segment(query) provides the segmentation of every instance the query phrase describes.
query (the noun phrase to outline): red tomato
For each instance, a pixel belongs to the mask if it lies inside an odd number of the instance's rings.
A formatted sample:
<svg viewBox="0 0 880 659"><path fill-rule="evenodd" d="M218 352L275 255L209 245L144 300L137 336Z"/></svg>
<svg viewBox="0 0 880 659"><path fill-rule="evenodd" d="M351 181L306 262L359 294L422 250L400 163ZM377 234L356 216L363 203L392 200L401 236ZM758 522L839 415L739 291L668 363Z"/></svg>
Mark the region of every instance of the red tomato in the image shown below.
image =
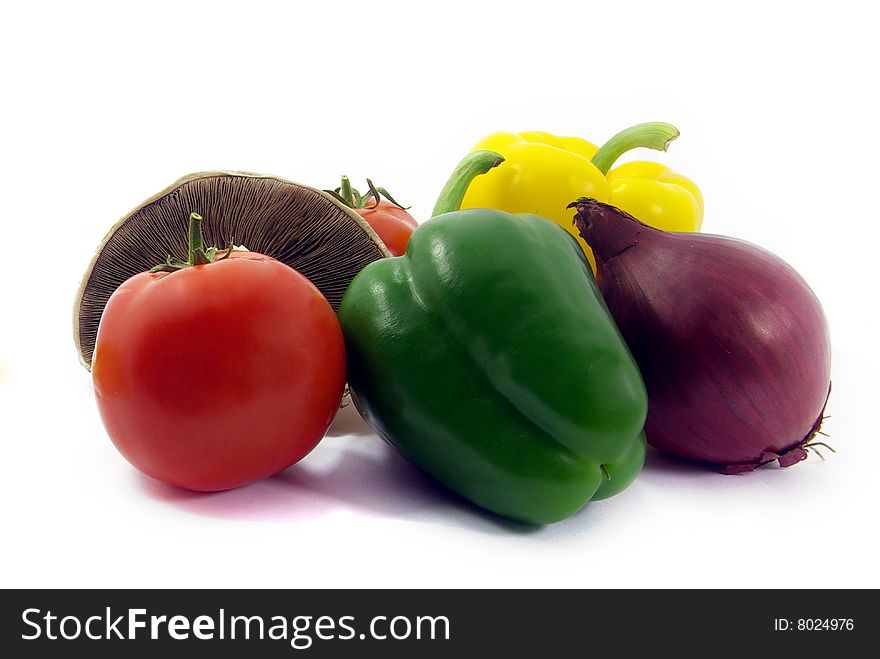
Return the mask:
<svg viewBox="0 0 880 659"><path fill-rule="evenodd" d="M370 225L393 255L398 256L403 255L410 236L418 226L416 220L404 209L387 200L383 199L374 208L371 204L364 208L354 208Z"/></svg>
<svg viewBox="0 0 880 659"><path fill-rule="evenodd" d="M262 254L235 251L229 258L168 273L141 273L129 279L111 296L100 322L93 362L93 381L101 418L114 444L127 460L142 472L165 482L193 490L212 491L236 487L279 472L307 455L323 437L340 404L345 380L345 357L342 333L332 307L312 283L291 268Z"/></svg>

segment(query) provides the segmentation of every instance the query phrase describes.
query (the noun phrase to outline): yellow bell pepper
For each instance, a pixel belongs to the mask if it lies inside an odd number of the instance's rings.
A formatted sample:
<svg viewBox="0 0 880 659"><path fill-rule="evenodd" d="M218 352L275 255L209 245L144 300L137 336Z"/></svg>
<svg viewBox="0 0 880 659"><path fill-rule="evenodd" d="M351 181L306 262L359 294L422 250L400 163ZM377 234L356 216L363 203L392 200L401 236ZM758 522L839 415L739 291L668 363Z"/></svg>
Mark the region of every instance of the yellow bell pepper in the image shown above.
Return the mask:
<svg viewBox="0 0 880 659"><path fill-rule="evenodd" d="M649 225L672 231L698 231L702 225L703 199L698 187L689 179L656 162L639 161L627 163L611 170L611 165L625 152L638 146L662 150L679 135L679 131L669 124L654 122L634 126L615 135L600 149L588 141L575 137L562 137L539 131L493 134L480 141L473 150L493 150L506 158L500 165L472 181L463 200L462 208L494 208L513 213L533 213L555 221L576 238L594 266L592 253L572 222L572 212L565 207L581 196L591 197L618 207Z"/></svg>

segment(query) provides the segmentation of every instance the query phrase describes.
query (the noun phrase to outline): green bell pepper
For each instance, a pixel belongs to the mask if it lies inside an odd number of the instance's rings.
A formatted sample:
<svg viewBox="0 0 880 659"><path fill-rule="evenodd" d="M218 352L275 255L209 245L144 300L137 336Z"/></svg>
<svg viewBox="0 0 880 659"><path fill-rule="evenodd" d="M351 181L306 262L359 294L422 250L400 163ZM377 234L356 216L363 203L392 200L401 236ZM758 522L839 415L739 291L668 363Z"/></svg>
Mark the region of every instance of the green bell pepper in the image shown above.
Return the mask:
<svg viewBox="0 0 880 659"><path fill-rule="evenodd" d="M404 256L373 261L356 276L345 294L338 314L346 340L349 381L356 407L375 431L410 460L458 494L495 513L527 523L546 524L561 520L581 509L588 501L612 496L630 484L643 466L646 450L643 429L647 408L646 391L635 363L601 297L583 250L562 227L544 218L485 209L443 212L457 208L471 179L502 160L496 153L478 152L468 156L447 184L431 219L414 231Z"/></svg>

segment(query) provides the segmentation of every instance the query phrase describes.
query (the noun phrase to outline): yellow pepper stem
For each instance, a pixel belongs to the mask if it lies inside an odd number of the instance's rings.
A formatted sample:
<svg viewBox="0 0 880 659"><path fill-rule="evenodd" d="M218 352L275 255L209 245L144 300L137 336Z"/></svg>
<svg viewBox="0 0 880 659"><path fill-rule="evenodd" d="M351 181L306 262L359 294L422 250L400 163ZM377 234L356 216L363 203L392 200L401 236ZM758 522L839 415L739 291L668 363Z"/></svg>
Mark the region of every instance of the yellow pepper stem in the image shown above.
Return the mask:
<svg viewBox="0 0 880 659"><path fill-rule="evenodd" d="M476 176L486 173L503 162L505 158L496 152L485 150L471 152L458 164L440 193L432 213L432 217L448 212L459 210L464 197L471 182Z"/></svg>
<svg viewBox="0 0 880 659"><path fill-rule="evenodd" d="M619 157L624 153L632 149L642 147L666 151L669 143L677 138L680 134L677 128L668 123L658 122L650 122L635 125L620 132L611 138L596 152L591 161L605 176Z"/></svg>

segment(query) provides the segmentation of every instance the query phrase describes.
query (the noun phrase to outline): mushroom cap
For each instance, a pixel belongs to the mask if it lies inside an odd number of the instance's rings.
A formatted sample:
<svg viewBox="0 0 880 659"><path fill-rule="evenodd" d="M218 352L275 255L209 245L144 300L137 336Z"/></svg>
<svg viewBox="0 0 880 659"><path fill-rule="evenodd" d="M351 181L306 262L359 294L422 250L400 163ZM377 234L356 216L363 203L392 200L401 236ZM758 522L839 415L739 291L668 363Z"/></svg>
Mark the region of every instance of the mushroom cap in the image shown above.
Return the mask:
<svg viewBox="0 0 880 659"><path fill-rule="evenodd" d="M100 318L111 294L127 279L165 261L168 255L186 261L188 249L188 221L191 211L204 215L205 245L221 248L233 242L283 262L308 278L337 310L347 286L358 272L370 262L391 255L369 224L354 211L323 191L277 177L237 171L211 171L187 175L142 203L115 224L103 239L84 275L75 300L73 322L74 339L81 363L90 370Z"/></svg>

